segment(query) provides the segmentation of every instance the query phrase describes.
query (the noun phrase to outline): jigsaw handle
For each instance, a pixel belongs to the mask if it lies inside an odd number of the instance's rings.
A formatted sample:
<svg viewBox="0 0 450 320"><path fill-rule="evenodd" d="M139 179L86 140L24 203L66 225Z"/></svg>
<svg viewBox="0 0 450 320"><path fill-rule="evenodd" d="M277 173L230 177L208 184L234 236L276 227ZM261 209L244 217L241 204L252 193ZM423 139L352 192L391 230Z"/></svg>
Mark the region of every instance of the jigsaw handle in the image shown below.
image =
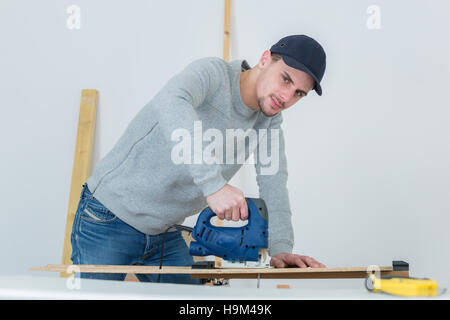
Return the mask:
<svg viewBox="0 0 450 320"><path fill-rule="evenodd" d="M192 238L197 241L191 241L190 246L190 254L198 256L211 255L216 255L228 260L245 261L258 261L258 248L267 248L268 230L268 215L265 203L262 199L246 198L249 213L248 224L241 227L219 227L212 225L210 221L216 214L208 207L201 212L192 233Z"/></svg>
<svg viewBox="0 0 450 320"><path fill-rule="evenodd" d="M254 216L255 212L258 212L261 218L268 221L268 216L267 209L265 203L262 199L256 198L245 198L247 202L248 210L248 218L249 224L258 218ZM217 216L208 206L201 214L198 219L198 222L210 224L211 217Z"/></svg>

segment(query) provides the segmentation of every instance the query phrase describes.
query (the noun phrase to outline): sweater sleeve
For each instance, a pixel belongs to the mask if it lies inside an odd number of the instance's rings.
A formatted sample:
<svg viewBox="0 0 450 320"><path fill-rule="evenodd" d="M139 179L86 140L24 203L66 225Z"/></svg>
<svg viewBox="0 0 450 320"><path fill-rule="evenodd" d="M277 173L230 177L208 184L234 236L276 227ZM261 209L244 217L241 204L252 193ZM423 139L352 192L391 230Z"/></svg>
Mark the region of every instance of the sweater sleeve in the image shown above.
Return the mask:
<svg viewBox="0 0 450 320"><path fill-rule="evenodd" d="M152 102L154 104L159 125L166 139L173 149L176 143L173 139L174 132L186 132L191 138L191 145L195 144L194 137L194 122L199 120L196 109L200 106L205 104L209 96L214 94L221 84L223 85L226 75L221 62L219 58L210 57L197 60L191 63L181 72L170 79L154 98ZM214 163L210 164L200 163L194 159L202 159L201 148L193 148L190 161L186 164L184 164L192 177L194 182L201 190L205 197L221 189L228 182L222 177L220 165Z"/></svg>
<svg viewBox="0 0 450 320"><path fill-rule="evenodd" d="M266 135L266 139L260 137L260 141L257 150L258 157L255 164L260 197L266 202L269 216L269 255L273 256L280 253L292 253L294 242L294 235L291 220L291 214L287 184L288 175L283 132L281 128L282 119L281 112L272 119Z"/></svg>

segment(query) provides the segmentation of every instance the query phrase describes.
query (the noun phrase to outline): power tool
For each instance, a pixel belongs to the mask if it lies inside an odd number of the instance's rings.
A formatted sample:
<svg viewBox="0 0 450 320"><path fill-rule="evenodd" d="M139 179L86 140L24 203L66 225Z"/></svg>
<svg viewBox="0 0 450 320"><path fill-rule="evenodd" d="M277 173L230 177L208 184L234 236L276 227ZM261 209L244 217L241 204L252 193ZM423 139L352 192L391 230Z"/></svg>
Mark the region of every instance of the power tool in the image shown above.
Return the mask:
<svg viewBox="0 0 450 320"><path fill-rule="evenodd" d="M189 251L192 256L202 256L213 255L221 258L224 260L221 267L268 267L267 257L268 239L268 212L264 200L256 198L246 198L248 209L248 223L240 227L218 227L211 224L211 220L216 214L208 207L201 212L194 228L193 227L192 236L195 241L191 241Z"/></svg>

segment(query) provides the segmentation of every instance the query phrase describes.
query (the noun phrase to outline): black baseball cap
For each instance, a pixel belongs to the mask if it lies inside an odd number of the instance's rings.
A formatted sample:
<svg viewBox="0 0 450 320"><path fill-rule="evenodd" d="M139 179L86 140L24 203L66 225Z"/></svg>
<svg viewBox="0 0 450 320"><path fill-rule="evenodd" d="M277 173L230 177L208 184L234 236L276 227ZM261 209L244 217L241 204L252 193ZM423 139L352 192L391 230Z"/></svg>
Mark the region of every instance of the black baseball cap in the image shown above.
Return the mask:
<svg viewBox="0 0 450 320"><path fill-rule="evenodd" d="M320 97L322 94L322 89L319 82L322 80L326 66L326 55L324 50L320 44L315 40L305 35L291 35L281 39L269 49L272 53L276 53L281 55L284 62L289 66L305 72L311 76L315 81L314 89Z"/></svg>

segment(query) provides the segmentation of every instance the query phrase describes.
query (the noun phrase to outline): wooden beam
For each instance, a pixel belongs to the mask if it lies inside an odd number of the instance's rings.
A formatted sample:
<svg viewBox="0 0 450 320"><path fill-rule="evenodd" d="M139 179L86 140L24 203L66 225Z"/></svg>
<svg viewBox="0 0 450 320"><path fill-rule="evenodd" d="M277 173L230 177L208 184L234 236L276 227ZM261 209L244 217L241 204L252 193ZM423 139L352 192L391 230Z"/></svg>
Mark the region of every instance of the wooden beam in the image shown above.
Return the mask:
<svg viewBox="0 0 450 320"><path fill-rule="evenodd" d="M224 19L224 26L223 47L223 58L225 61L229 61L230 45L230 30L231 10L231 0L225 0Z"/></svg>
<svg viewBox="0 0 450 320"><path fill-rule="evenodd" d="M61 265L50 264L43 267L31 267L30 271L66 272L70 266L75 272L96 273L123 273L146 274L190 274L192 278L201 278L205 279L216 278L222 278L229 279L233 278L246 279L266 278L267 279L326 279L365 278L371 269L365 267L343 268L240 268L204 269L193 269L190 267L172 267L168 266L160 268L157 266L137 266L115 265ZM394 271L393 266L379 266L380 276L409 276L409 270L399 271Z"/></svg>
<svg viewBox="0 0 450 320"><path fill-rule="evenodd" d="M82 186L86 181L90 173L91 156L94 139L96 117L98 98L98 90L83 89L81 95L81 99L75 150L70 191L69 201L65 232L62 261L63 264L71 264L70 256L72 251L71 242L71 237L72 227L80 196ZM60 273L62 277L67 277L71 275L64 272Z"/></svg>
<svg viewBox="0 0 450 320"><path fill-rule="evenodd" d="M225 61L229 61L230 57L229 52L230 54L230 31L231 9L231 0L225 0L224 15L224 23L223 46L223 58ZM215 267L219 269L222 265L222 260L221 258L216 256L215 259ZM221 220L217 217L215 223L217 227L223 227L223 220Z"/></svg>

